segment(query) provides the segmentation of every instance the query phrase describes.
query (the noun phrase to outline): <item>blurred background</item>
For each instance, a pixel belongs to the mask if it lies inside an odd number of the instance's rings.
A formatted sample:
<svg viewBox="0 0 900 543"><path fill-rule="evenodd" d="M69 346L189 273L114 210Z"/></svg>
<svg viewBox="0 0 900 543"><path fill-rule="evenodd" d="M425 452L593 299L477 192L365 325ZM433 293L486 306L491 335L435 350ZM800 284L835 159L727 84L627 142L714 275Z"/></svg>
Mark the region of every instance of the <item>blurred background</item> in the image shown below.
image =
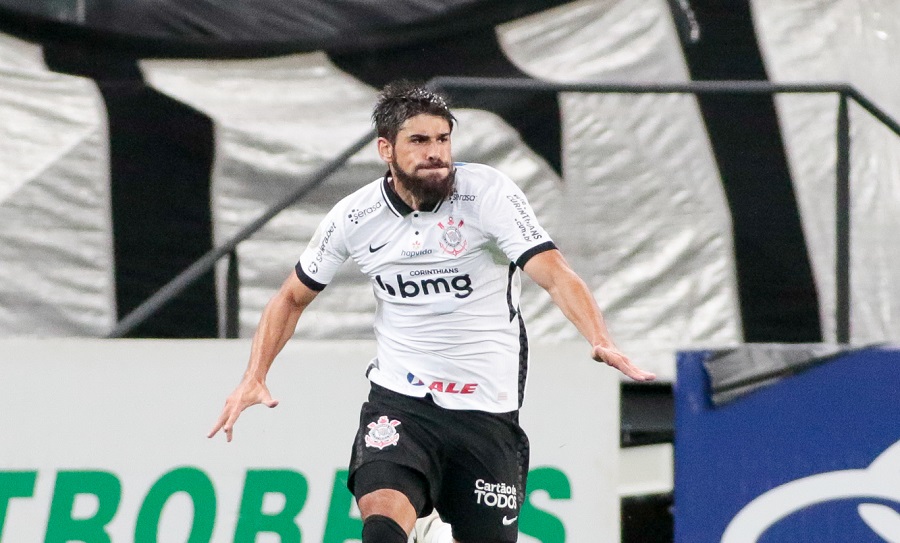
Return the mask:
<svg viewBox="0 0 900 543"><path fill-rule="evenodd" d="M688 350L727 352L748 344L856 347L895 340L900 334L900 89L900 4L890 0L453 0L340 1L0 0L0 338L102 338L219 339L251 337L263 307L296 261L322 217L342 196L384 174L370 134L370 113L380 86L397 78L475 77L446 86L460 122L454 133L455 159L493 164L519 184L571 264L593 289L621 349L661 377L655 385L620 384L621 541L673 541L676 352ZM338 279L303 316L296 335L311 341L371 340L374 302L369 281L349 262ZM526 284L521 303L532 343L577 341L578 333L537 286ZM537 82L541 85L486 84L485 78Z"/></svg>

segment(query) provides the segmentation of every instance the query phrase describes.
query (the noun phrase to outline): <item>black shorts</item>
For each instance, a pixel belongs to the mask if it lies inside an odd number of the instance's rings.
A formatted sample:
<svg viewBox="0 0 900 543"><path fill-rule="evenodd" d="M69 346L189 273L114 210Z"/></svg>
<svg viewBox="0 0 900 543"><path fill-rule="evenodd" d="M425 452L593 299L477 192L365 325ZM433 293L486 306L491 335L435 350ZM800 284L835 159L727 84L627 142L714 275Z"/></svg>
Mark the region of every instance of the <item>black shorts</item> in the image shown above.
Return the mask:
<svg viewBox="0 0 900 543"><path fill-rule="evenodd" d="M518 424L518 412L496 414L472 410L450 410L435 405L430 396L415 398L396 393L373 383L368 402L362 404L360 422L351 457L348 487L357 498L375 490L388 488L404 492L421 517L428 515L436 507L443 520L451 524L454 538L464 541L516 542L518 534L518 518L525 489L529 457L528 439Z"/></svg>

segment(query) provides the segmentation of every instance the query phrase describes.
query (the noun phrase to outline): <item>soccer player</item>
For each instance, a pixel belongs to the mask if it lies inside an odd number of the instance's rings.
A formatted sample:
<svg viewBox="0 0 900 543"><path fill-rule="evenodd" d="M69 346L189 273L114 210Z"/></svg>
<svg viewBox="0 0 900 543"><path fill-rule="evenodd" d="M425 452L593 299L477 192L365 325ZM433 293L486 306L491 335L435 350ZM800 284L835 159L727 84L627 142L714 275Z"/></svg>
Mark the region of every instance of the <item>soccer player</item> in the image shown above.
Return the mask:
<svg viewBox="0 0 900 543"><path fill-rule="evenodd" d="M350 257L371 280L377 301L375 320L376 355L365 370L371 385L368 401L362 404L359 428L351 455L348 486L357 501L363 521L363 543L405 543L416 521L437 509L458 542L516 542L519 511L524 496L529 455L528 441L517 420L523 398L528 355L524 323L518 306L521 269L544 289L589 343L592 357L641 382L655 376L634 366L613 342L590 290L569 266L535 216L522 191L506 175L487 165L452 162L451 133L456 120L442 96L402 80L385 86L371 115L377 130L377 150L389 169L386 174L339 201L323 220L295 268L265 308L253 340L248 368L208 436L223 430L229 442L241 411L254 404L277 405L266 385L266 375L277 354L293 334L301 313L330 282L341 264Z"/></svg>

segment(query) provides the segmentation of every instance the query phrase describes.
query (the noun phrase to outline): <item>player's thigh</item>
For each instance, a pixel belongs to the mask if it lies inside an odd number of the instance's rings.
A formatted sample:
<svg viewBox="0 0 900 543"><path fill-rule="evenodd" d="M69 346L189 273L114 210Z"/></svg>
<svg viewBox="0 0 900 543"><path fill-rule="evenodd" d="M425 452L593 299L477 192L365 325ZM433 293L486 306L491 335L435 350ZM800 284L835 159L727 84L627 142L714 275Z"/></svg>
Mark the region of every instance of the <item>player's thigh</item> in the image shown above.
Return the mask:
<svg viewBox="0 0 900 543"><path fill-rule="evenodd" d="M437 447L432 435L416 412L417 406L412 399L388 397L388 401L382 401L377 394L361 407L360 424L355 440L351 457L348 487L358 500L367 494L383 489L397 490L407 497L418 515L425 515L431 511L434 498L434 477L438 474Z"/></svg>
<svg viewBox="0 0 900 543"><path fill-rule="evenodd" d="M519 515L525 491L529 455L527 439L517 424L511 424L501 418L494 417L494 421L482 419L469 424L469 432L456 438L465 441L445 463L440 494L437 500L436 507L452 526L454 538L463 543L475 542L510 543L517 541Z"/></svg>
<svg viewBox="0 0 900 543"><path fill-rule="evenodd" d="M409 467L384 461L363 463L353 474L353 493L356 498L363 518L371 514L380 514L396 519L412 515L412 522L427 508L430 513L432 501L429 496L427 481L423 475Z"/></svg>

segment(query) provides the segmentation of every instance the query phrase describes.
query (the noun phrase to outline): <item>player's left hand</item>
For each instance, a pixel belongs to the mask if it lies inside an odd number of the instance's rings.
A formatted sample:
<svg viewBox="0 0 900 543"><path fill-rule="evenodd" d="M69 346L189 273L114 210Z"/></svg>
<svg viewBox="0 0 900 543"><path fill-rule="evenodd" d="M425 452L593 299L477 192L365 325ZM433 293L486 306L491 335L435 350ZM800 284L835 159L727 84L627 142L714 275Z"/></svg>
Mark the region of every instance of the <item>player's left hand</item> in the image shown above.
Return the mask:
<svg viewBox="0 0 900 543"><path fill-rule="evenodd" d="M222 412L212 429L207 434L207 438L213 438L221 429L225 434L227 443L232 441L234 425L242 412L249 407L259 404L272 408L278 406L278 401L273 399L264 381L246 376L227 399Z"/></svg>
<svg viewBox="0 0 900 543"><path fill-rule="evenodd" d="M636 381L650 381L655 379L656 375L650 372L640 369L633 365L627 356L614 347L605 347L601 345L594 345L592 353L592 357L595 361L602 362L618 370L630 378Z"/></svg>

